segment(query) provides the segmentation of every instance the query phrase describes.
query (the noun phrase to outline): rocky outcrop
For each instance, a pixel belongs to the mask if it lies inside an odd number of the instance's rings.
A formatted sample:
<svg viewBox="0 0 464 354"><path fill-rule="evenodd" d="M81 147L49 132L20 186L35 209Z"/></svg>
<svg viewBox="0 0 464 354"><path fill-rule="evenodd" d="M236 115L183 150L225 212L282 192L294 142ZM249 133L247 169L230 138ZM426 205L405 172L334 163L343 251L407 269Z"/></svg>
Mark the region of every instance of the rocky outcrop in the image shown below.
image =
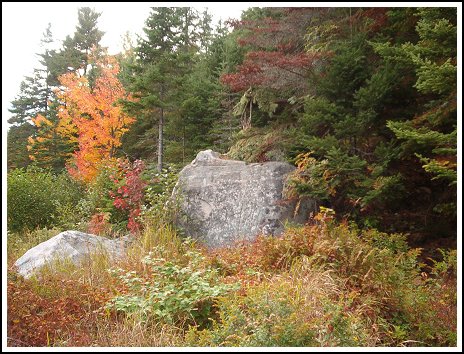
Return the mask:
<svg viewBox="0 0 464 354"><path fill-rule="evenodd" d="M130 242L129 236L118 240L112 240L102 237L77 231L64 231L48 240L30 249L14 263L19 274L27 278L29 277L48 262L66 258L76 265L80 263L84 258L92 253L100 252L105 253L114 258L120 257L124 255L125 249Z"/></svg>
<svg viewBox="0 0 464 354"><path fill-rule="evenodd" d="M241 161L223 159L217 152L207 150L199 153L195 159L181 171L178 183L172 195L179 200L180 211L177 223L184 231L186 235L201 240L203 244L211 248L224 246L233 244L236 240L254 240L258 234L271 235L277 235L282 232L286 221L301 223L306 221L310 212L316 210L316 202L308 200L300 205L295 216L296 201L285 201L282 195L286 178L289 173L295 169L292 165L282 162L248 163Z"/></svg>

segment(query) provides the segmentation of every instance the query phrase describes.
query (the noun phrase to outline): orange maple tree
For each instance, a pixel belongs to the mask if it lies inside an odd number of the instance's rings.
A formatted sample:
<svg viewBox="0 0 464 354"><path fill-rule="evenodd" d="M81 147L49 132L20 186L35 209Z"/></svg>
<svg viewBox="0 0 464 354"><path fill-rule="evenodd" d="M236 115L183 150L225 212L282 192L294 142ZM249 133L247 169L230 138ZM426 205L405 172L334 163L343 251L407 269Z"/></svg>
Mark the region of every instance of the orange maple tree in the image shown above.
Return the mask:
<svg viewBox="0 0 464 354"><path fill-rule="evenodd" d="M49 120L45 115L39 114L30 120L37 130L34 135L28 137L27 149L29 152L29 158L40 166L50 167L58 163L62 160L67 160L71 158L77 145L77 132L76 128L72 123L51 118Z"/></svg>
<svg viewBox="0 0 464 354"><path fill-rule="evenodd" d="M127 131L129 126L134 122L134 118L127 115L118 104L119 99L131 99L124 89L117 76L119 72L119 64L113 56L105 55L95 61L96 68L100 74L92 88L86 76L81 76L77 73L68 73L60 76L59 80L62 86L56 93L62 104L57 111L63 131L76 130L78 137L78 149L67 165L68 170L71 175L86 182L92 181L96 175L101 162L112 161L117 147L121 146L121 137Z"/></svg>

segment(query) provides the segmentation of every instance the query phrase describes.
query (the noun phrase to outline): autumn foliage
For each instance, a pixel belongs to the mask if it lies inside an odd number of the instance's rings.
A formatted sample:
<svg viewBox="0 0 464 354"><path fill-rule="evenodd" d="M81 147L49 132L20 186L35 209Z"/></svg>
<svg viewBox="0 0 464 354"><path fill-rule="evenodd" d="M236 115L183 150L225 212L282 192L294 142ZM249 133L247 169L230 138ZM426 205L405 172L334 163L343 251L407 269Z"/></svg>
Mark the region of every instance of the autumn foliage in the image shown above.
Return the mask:
<svg viewBox="0 0 464 354"><path fill-rule="evenodd" d="M114 57L105 56L95 62L100 74L92 88L89 82L89 79L76 73L68 73L61 76L60 81L63 89L56 93L62 104L59 108L58 115L63 125L62 129L66 130L65 126L71 126L66 129L71 131L74 126L78 136L78 150L74 152L73 160L68 165L68 171L76 178L89 182L95 177L101 160L111 159L114 155L117 147L121 145L121 137L127 131L129 126L134 122L134 118L127 115L118 104L118 100L129 98L117 76L119 72L119 65Z"/></svg>
<svg viewBox="0 0 464 354"><path fill-rule="evenodd" d="M312 53L306 52L303 40L306 28L310 25L312 19L320 10L309 8L288 8L286 9L269 9L269 16L260 19L236 21L232 21L232 25L236 30L240 30L242 34L237 41L240 46L250 48L242 64L238 66L236 72L223 75L220 80L234 92L246 90L250 87L270 88L276 90L289 89L301 92L308 91L308 79L310 74L314 72L321 60L327 53Z"/></svg>
<svg viewBox="0 0 464 354"><path fill-rule="evenodd" d="M321 55L317 53L303 53L289 54L279 51L254 51L247 54L244 63L239 65L237 73L227 74L221 77L222 82L227 85L235 92L245 90L250 87L255 87L259 86L277 89L285 88L291 80L294 84L302 87L306 86L302 79L307 77L308 73L313 69Z"/></svg>
<svg viewBox="0 0 464 354"><path fill-rule="evenodd" d="M33 282L22 279L8 282L8 345L16 347L33 346L49 346L61 340L66 340L69 345L78 346L86 345L92 339L89 330L94 324L96 317L94 311L98 310L105 302L109 296L105 289L98 289L70 280L61 280L59 290L55 289L56 284L51 279L43 280L40 286L34 286Z"/></svg>
<svg viewBox="0 0 464 354"><path fill-rule="evenodd" d="M141 175L145 168L145 163L141 160L135 160L132 165L128 160L123 160L119 159L118 164L122 175L121 179L113 175L113 180L118 187L116 193L110 191L110 195L114 200L113 205L118 209L128 211L129 215L127 228L132 232L137 232L140 230L141 226L137 218L139 217L143 203L144 189L147 184L141 177Z"/></svg>

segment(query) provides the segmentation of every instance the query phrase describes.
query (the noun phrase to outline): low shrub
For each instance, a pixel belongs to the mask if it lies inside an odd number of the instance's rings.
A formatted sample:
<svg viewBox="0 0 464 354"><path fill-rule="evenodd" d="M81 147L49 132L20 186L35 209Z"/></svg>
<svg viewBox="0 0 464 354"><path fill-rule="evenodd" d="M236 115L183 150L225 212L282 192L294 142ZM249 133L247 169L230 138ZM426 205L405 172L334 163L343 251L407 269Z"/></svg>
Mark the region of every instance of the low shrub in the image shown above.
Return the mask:
<svg viewBox="0 0 464 354"><path fill-rule="evenodd" d="M332 210L324 209L309 225L287 228L282 236L264 238L211 252L201 248L190 239L182 241L175 229L166 225L166 220L154 213L138 238L129 247L126 257L113 264L112 277L107 270L110 266L109 259L93 255L80 267L64 267L62 271L43 270L38 279L25 280L13 273L8 273L8 330L11 345L67 345L188 346L350 346L388 347L399 346L457 346L457 252L452 250L440 250L441 258L430 261L429 266L418 262L419 249L409 249L402 234L386 234L373 229L362 230L355 226L336 222ZM44 229L21 235L8 234L9 257L21 245L19 241L23 237L32 245L49 236L51 231Z"/></svg>
<svg viewBox="0 0 464 354"><path fill-rule="evenodd" d="M26 169L15 169L8 173L7 180L7 200L8 204L7 215L8 230L13 232L53 226L65 222L63 216L65 215L64 210L77 204L82 197L84 190L82 185L68 177L66 173L55 175L50 171L31 166Z"/></svg>
<svg viewBox="0 0 464 354"><path fill-rule="evenodd" d="M122 211L126 212L128 220L127 227L132 233L140 232L141 225L139 221L139 217L144 196L143 190L146 186L146 182L140 177L145 168L145 163L141 160L136 160L132 163L126 159L126 160L118 159L118 168L120 172L121 178L118 178L114 175L111 177L117 188L115 192L111 191L109 192L110 196L114 199L113 206Z"/></svg>
<svg viewBox="0 0 464 354"><path fill-rule="evenodd" d="M117 159L105 161L99 166L95 178L87 185L87 189L85 197L77 207L79 213L87 222L87 227L86 231L97 234L108 236L114 233L126 232L128 230L133 233L138 233L141 229L141 224L139 218L142 206L144 202L144 190L147 184L141 176L145 168L143 161L139 160L131 162L127 159Z"/></svg>
<svg viewBox="0 0 464 354"><path fill-rule="evenodd" d="M315 334L301 315L301 300L293 297L287 285L282 282L275 284L265 283L249 289L245 296L237 294L231 296L223 297L219 300L218 307L219 320L214 320L211 328L201 330L197 327L191 327L186 336L186 344L190 346L264 346L268 347L275 346L316 346Z"/></svg>
<svg viewBox="0 0 464 354"><path fill-rule="evenodd" d="M406 243L406 234L387 234L373 229L360 231L355 225L339 224L327 211L316 216L312 225L287 229L280 238L259 238L254 242L241 244L235 249L226 249L215 252L211 261L226 278L240 279L247 289L230 304L220 307L219 315L222 322L215 323L212 333L195 330L193 343L206 343L219 346L230 334L226 328L237 326L247 332L243 324L231 322L237 308L246 308L255 287L265 286L276 279L288 277L300 263L306 264L293 278L302 279L309 285L320 274L330 272L326 277L336 289L329 294L325 291L316 295L303 283L293 280L286 290L292 300L298 298L294 291L298 288L300 295L306 293L298 311L314 333L313 340L323 346L431 346L456 346L456 252L443 252L443 260L434 262L433 268L428 273L422 272L423 264L418 263L419 249L409 249ZM229 343L234 345L251 345L255 340L238 339ZM317 308L320 316L309 315Z"/></svg>
<svg viewBox="0 0 464 354"><path fill-rule="evenodd" d="M172 221L179 201L175 201L171 199L173 190L178 180L178 168L172 165L167 165L161 172L157 171L153 165L148 165L143 177L147 180L147 187L145 191L145 203L141 208L141 218L145 224L150 224L157 223L161 221L167 225Z"/></svg>
<svg viewBox="0 0 464 354"><path fill-rule="evenodd" d="M7 287L8 329L8 346L18 347L37 346L61 346L65 345L72 346L87 346L91 341L92 325L95 321L97 316L94 312L107 300L106 294L90 286L81 284L72 280L63 280L58 284L54 281L43 280L39 282L33 279L27 281L19 277L14 280L10 280Z"/></svg>
<svg viewBox="0 0 464 354"><path fill-rule="evenodd" d="M148 275L137 275L135 271L125 271L121 269L111 269L112 273L124 283L128 289L127 294L116 296L106 305L106 309L113 309L130 315L134 315L143 322L155 320L171 324L195 323L200 326L205 325L212 315L216 298L234 289L233 285L224 284L220 282L217 273L214 269L202 266L204 258L198 251L187 251L185 255L186 263L171 261L161 258L154 258L151 253L143 258L142 262L148 269Z"/></svg>
<svg viewBox="0 0 464 354"><path fill-rule="evenodd" d="M99 166L96 176L87 186L84 200L77 206L78 211L82 214L84 219L87 220L87 232L94 232L103 235L103 233L108 232L115 226L124 229L127 225L127 216L125 212L117 209L114 205L114 201L110 194L116 192L117 188L115 180L122 178L122 174L119 170L116 161L111 160Z"/></svg>

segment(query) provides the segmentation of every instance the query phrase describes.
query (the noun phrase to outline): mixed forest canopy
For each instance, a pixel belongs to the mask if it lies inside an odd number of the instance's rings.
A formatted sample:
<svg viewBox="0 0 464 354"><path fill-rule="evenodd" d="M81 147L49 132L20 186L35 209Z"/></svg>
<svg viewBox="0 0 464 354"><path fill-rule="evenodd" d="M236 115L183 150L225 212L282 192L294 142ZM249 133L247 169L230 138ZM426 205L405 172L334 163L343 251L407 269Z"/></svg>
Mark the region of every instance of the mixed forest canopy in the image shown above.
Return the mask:
<svg viewBox="0 0 464 354"><path fill-rule="evenodd" d="M76 31L61 41L53 37L52 26L45 28L37 68L19 85L19 92L11 104L7 146L7 312L7 346L170 347L214 346L227 347L361 347L455 347L460 344L457 263L457 7L248 8L239 18L214 25L210 12L188 7L154 7L147 13L142 35L123 38L123 51L113 56L100 44L104 34L99 28L100 14L85 6L78 10ZM188 234L178 220L187 215L173 193L181 169L206 148L219 152L221 158L251 162L283 161L295 165L283 189L276 192L278 203L297 206L292 212L308 215L306 224L286 223L280 236L250 235L228 247L211 249ZM52 242L62 250L63 232L69 236L79 234L86 252L81 263L57 257L25 279L19 269L44 256L42 246L53 254ZM243 230L242 213L259 214L266 204L242 189L252 204L231 200L210 213L227 217L233 203L240 209L238 230ZM97 235L106 237L108 242L125 250L119 259L111 258L109 253L92 252L86 244ZM304 203L309 200L320 207L309 215ZM217 228L222 235L227 227L222 223ZM206 215L200 202L193 206Z"/></svg>
<svg viewBox="0 0 464 354"><path fill-rule="evenodd" d="M335 210L337 217L365 228L376 228L382 231L407 233L411 241L420 243L442 238L456 239L457 143L457 10L451 7L437 8L248 8L239 19L213 25L211 14L187 7L153 8L147 17L142 35L134 42L128 38L121 53L110 56L100 43L104 34L98 27L99 13L85 7L79 9L76 31L64 39L60 49L50 49L55 41L51 26L45 29L39 63L32 76L24 78L10 110L7 163L10 175L23 169L42 169L54 175L65 174L88 190L110 175L113 183L132 180L136 200L120 190L127 203L116 202L119 185L112 186L113 197L105 196L112 210L111 220L135 219L146 201L143 196L148 183L134 182L144 165L160 172L165 168L178 169L190 162L199 151L208 148L248 162L287 161L298 167L291 179L290 198L310 197ZM109 209L95 205L87 214L97 220Z"/></svg>

